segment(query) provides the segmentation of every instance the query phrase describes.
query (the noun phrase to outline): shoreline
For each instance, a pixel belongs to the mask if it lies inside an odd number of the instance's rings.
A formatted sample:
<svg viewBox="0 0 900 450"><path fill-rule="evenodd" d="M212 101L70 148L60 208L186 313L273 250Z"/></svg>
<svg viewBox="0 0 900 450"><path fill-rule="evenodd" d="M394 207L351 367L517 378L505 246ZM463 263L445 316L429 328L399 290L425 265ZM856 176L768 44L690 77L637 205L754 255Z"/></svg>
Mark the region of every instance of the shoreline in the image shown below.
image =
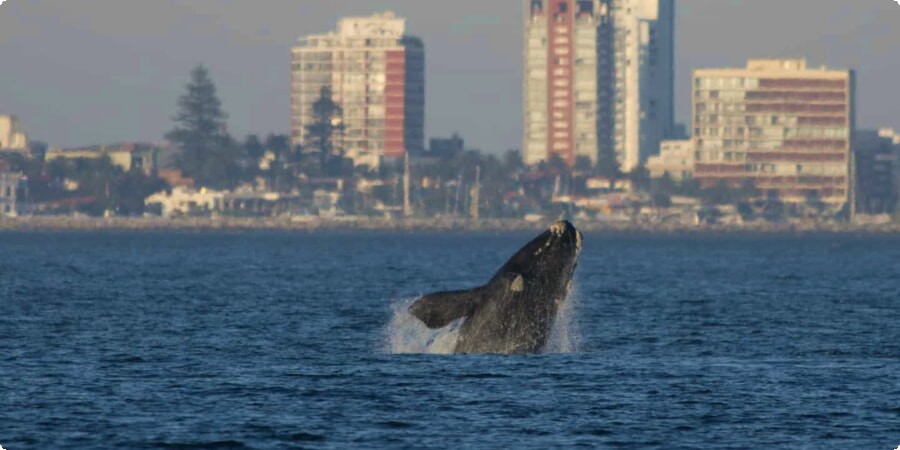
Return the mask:
<svg viewBox="0 0 900 450"><path fill-rule="evenodd" d="M235 217L195 218L122 217L102 218L56 216L35 216L14 218L0 218L0 231L33 231L37 232L72 231L197 231L288 231L307 232L344 231L429 232L533 232L545 229L548 223L533 222L517 219L431 219L417 218L388 220L382 219L345 219L239 218ZM585 233L605 234L666 235L771 235L826 234L849 235L858 234L900 236L900 223L869 225L830 223L825 224L805 223L787 223L779 224L763 223L689 226L678 224L638 224L628 223L576 222L577 227Z"/></svg>

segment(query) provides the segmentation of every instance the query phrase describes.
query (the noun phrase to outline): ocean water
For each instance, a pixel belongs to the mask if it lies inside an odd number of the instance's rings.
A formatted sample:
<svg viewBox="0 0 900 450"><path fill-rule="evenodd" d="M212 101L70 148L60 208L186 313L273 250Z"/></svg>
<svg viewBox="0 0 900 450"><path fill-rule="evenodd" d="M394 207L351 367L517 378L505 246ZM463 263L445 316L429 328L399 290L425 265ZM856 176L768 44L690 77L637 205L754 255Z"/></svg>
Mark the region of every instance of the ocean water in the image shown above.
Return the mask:
<svg viewBox="0 0 900 450"><path fill-rule="evenodd" d="M529 448L687 448L893 449L900 445L900 238L873 237L661 238L587 235L568 309L547 354L519 356L434 354L452 347L452 331L429 333L404 314L404 305L422 293L478 285L532 236L495 234L289 233L0 233L0 445L9 450L38 449Z"/></svg>

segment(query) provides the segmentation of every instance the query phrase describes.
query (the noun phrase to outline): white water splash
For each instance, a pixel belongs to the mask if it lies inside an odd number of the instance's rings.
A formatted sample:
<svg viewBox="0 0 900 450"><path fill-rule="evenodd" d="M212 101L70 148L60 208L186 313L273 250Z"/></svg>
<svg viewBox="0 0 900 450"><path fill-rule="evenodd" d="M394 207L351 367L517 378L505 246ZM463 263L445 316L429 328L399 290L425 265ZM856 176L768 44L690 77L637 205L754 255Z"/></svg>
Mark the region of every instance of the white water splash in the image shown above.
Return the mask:
<svg viewBox="0 0 900 450"><path fill-rule="evenodd" d="M430 329L407 311L416 298L392 302L393 316L385 331L384 348L385 352L395 354L409 353L428 354L452 354L457 342L459 328L465 319L456 320L446 327L436 330ZM570 353L577 352L580 346L581 337L576 318L576 309L579 297L577 290L573 288L559 311L549 339L542 353Z"/></svg>
<svg viewBox="0 0 900 450"><path fill-rule="evenodd" d="M392 303L393 317L386 330L385 349L387 353L415 353L452 354L457 340L459 327L464 320L458 320L443 328L435 330L430 329L408 312L408 308L415 299L408 299Z"/></svg>
<svg viewBox="0 0 900 450"><path fill-rule="evenodd" d="M542 353L573 353L578 352L581 346L581 335L576 312L580 297L577 287L573 285L573 289L568 295L557 314L550 336Z"/></svg>

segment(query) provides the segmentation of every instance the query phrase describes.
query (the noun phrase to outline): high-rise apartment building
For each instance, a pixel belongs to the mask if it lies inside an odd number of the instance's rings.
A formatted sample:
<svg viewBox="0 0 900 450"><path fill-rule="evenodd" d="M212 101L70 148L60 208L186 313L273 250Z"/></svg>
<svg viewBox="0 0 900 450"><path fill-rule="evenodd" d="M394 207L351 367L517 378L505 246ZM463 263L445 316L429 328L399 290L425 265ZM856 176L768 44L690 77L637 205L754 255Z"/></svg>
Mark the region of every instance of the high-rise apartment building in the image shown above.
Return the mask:
<svg viewBox="0 0 900 450"><path fill-rule="evenodd" d="M291 137L294 145L304 145L307 126L314 121L312 108L324 86L332 90L332 98L342 109L341 117L334 119L343 125L343 129L334 139L336 147L342 149L358 165L379 166L383 158L401 158L409 151L422 151L424 140L424 46L419 38L405 35L405 19L388 12L367 17L340 18L336 32L300 38L292 53L292 114Z"/></svg>
<svg viewBox="0 0 900 450"><path fill-rule="evenodd" d="M801 202L813 195L826 203L845 204L851 196L851 161L850 148L855 126L855 79L853 71L843 70L809 69L803 59L778 60L750 60L745 68L707 69L695 70L693 77L693 132L696 145L695 178L707 187L723 182L735 186L749 180L760 190L767 193L775 192L784 201Z"/></svg>
<svg viewBox="0 0 900 450"><path fill-rule="evenodd" d="M525 131L523 146L523 160L530 165L545 160L552 154L558 154L571 164L581 155L595 162L603 155L615 155L622 169L628 172L643 163L647 157L658 152L660 141L672 135L674 126L674 0L525 0L526 10L525 41Z"/></svg>
<svg viewBox="0 0 900 450"><path fill-rule="evenodd" d="M600 119L599 128L599 146L613 150L602 153L615 154L622 170L628 172L641 165L651 156L658 153L661 140L674 137L674 22L675 0L604 0L607 13L599 29Z"/></svg>
<svg viewBox="0 0 900 450"><path fill-rule="evenodd" d="M598 75L598 53L597 40L598 25L603 12L601 0L525 0L526 12L525 39L525 133L523 145L523 159L526 164L535 164L557 154L572 166L579 155L596 162L598 155Z"/></svg>

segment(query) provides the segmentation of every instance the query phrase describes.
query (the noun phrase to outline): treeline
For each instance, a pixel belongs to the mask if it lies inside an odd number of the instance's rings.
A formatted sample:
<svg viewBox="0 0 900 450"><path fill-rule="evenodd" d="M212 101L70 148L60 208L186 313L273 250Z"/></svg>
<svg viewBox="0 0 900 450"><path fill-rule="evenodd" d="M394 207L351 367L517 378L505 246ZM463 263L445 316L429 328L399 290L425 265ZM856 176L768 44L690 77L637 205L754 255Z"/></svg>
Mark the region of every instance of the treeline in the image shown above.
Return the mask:
<svg viewBox="0 0 900 450"><path fill-rule="evenodd" d="M39 212L48 214L80 212L91 215L102 215L108 213L114 213L118 215L141 215L144 211L144 198L167 187L165 182L138 169L127 171L116 165L106 156L96 158L66 159L61 158L50 161L28 158L18 154L7 154L2 157L14 171L23 173L27 178L28 198L18 200L28 202Z"/></svg>
<svg viewBox="0 0 900 450"><path fill-rule="evenodd" d="M307 148L292 145L287 135L270 135L264 139L252 134L239 144L228 132L227 115L223 110L213 82L206 67L200 66L192 70L190 83L186 87L186 92L178 99L178 110L174 118L175 128L165 136L177 149L176 165L186 177L194 179L199 185L217 189L231 189L242 183L253 182L260 178L266 181L269 188L278 191L289 191L296 188L300 176L330 176L335 177L352 175L353 165L344 155L343 150L334 145L333 136L344 127L340 122L341 108L333 101L330 88L323 87L313 107L314 121L307 128L306 136Z"/></svg>

